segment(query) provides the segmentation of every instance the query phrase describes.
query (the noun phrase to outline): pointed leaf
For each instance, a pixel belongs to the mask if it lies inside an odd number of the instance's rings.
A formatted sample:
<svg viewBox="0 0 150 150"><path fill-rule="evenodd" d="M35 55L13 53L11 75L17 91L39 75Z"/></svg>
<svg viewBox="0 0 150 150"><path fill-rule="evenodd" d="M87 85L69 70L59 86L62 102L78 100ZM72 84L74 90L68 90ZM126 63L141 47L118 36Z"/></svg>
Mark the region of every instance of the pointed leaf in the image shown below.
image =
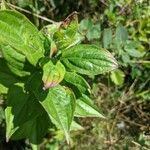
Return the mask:
<svg viewBox="0 0 150 150"><path fill-rule="evenodd" d="M44 110L40 111L40 113L38 113L38 116L34 118L31 118L30 120L19 126L15 126L13 123L14 116L11 109L12 109L11 107L7 107L5 110L6 122L6 135L7 141L11 138L13 140L18 140L22 139L27 138L29 139L31 143L36 144L40 144L44 136L47 132L49 127L50 127L50 122L49 118L47 114Z"/></svg>
<svg viewBox="0 0 150 150"><path fill-rule="evenodd" d="M80 92L83 93L85 93L88 89L90 92L90 86L89 85L83 77L79 75L74 72L66 72L65 75L64 80L69 83L77 87Z"/></svg>
<svg viewBox="0 0 150 150"><path fill-rule="evenodd" d="M77 99L76 103L75 116L80 117L96 117L105 118L97 109L96 107L93 103L91 99L85 95L84 94L81 98Z"/></svg>
<svg viewBox="0 0 150 150"><path fill-rule="evenodd" d="M11 137L19 127L16 126L16 128L13 123L14 115L10 112L12 112L12 107L8 107L5 109L5 113L6 127L6 141L8 142Z"/></svg>
<svg viewBox="0 0 150 150"><path fill-rule="evenodd" d="M40 135L40 139L42 135L43 136L42 124L40 128L39 123L39 115L43 114L44 110L40 103L37 100L33 95L26 94L23 88L23 84L16 84L9 89L8 94L8 106L5 111L6 119L6 135L7 141L12 137L17 139L26 137L30 139L34 139L34 137L36 142L36 138L39 139L39 137L36 137L37 134L41 134ZM21 133L23 134L18 134L22 131L25 131ZM33 134L31 136L31 130ZM47 126L48 126L48 124L44 125ZM26 128L26 131L23 129ZM48 119L48 114L47 117ZM28 126L28 131L27 129ZM29 133L27 132L30 131ZM37 131L38 133L35 132Z"/></svg>
<svg viewBox="0 0 150 150"><path fill-rule="evenodd" d="M44 108L50 116L51 119L54 124L64 131L67 141L69 141L69 133L71 124L73 119L75 107L75 97L72 91L71 91L67 88L63 87L59 85L58 86L51 88L46 94L46 91L45 90L41 96L41 98L40 102ZM43 102L42 100L43 97Z"/></svg>
<svg viewBox="0 0 150 150"><path fill-rule="evenodd" d="M81 125L74 121L73 121L71 125L71 126L70 130L73 131L84 130L84 129Z"/></svg>
<svg viewBox="0 0 150 150"><path fill-rule="evenodd" d="M95 75L107 72L113 70L118 66L116 61L114 57L107 51L102 49L100 49L97 47L92 45L88 45L80 44L82 45L75 46L71 48L68 49L62 53L62 55L61 59L70 70L75 71L82 74L91 75Z"/></svg>
<svg viewBox="0 0 150 150"><path fill-rule="evenodd" d="M3 44L8 45L12 47L18 52L22 54L24 54L31 64L36 65L39 59L44 56L44 51L45 53L44 46L44 42L45 38L44 37L30 21L23 15L16 11L12 10L1 10L0 13L0 43Z"/></svg>

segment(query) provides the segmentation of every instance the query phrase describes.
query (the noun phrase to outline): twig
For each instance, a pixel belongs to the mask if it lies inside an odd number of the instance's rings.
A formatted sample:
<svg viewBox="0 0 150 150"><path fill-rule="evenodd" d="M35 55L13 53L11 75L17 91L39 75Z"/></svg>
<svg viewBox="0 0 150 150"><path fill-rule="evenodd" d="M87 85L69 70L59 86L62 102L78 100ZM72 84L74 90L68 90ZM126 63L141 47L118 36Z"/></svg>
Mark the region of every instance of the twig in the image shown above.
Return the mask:
<svg viewBox="0 0 150 150"><path fill-rule="evenodd" d="M132 63L145 64L150 64L150 61L146 60L141 60L139 61L131 61L131 63Z"/></svg>
<svg viewBox="0 0 150 150"><path fill-rule="evenodd" d="M135 86L138 80L138 78L135 78L134 82L132 84L129 88L128 92L125 94L129 95L132 94L133 89Z"/></svg>
<svg viewBox="0 0 150 150"><path fill-rule="evenodd" d="M119 113L120 115L120 110L123 105L124 99L125 101L126 97L129 97L131 93L131 92L133 89L138 79L136 78L132 84L131 85L128 91L127 92L123 92L122 95L121 100L118 102L120 102L119 107L113 122L110 130L110 138L112 133L112 132L118 119Z"/></svg>
<svg viewBox="0 0 150 150"><path fill-rule="evenodd" d="M108 5L104 0L100 0L100 2L104 4L104 5L108 7Z"/></svg>
<svg viewBox="0 0 150 150"><path fill-rule="evenodd" d="M42 16L35 13L33 13L27 10L14 5L13 4L7 3L7 5L13 8L24 12L32 15L36 17L51 23L53 24L58 23L52 20Z"/></svg>
<svg viewBox="0 0 150 150"><path fill-rule="evenodd" d="M122 115L124 114L120 115L124 120L124 121L139 127L142 127L146 128L148 127L144 125L136 122L134 122L129 119L124 115Z"/></svg>

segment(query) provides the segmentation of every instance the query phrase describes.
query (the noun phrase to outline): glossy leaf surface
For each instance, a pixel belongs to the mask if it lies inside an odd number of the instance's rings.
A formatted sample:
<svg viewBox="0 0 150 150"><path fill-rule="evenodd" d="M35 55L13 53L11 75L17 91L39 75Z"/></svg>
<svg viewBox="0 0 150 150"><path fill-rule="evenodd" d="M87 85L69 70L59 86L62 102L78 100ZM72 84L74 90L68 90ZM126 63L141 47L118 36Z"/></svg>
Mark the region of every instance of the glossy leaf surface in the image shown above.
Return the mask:
<svg viewBox="0 0 150 150"><path fill-rule="evenodd" d="M68 49L62 53L62 55L61 59L67 67L71 70L73 70L79 73L89 75L95 75L104 73L110 71L114 69L118 66L116 61L114 57L107 51L102 49L99 49L98 47L91 45L85 45L81 44L77 46L75 46L73 47Z"/></svg>

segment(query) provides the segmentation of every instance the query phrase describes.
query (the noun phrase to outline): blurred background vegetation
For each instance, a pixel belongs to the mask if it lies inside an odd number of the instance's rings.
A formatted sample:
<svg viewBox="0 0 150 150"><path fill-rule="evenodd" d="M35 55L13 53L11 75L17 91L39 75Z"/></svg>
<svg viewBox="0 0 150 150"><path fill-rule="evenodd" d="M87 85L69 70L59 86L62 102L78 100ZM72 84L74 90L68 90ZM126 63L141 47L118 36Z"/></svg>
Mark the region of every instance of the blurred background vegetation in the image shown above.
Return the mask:
<svg viewBox="0 0 150 150"><path fill-rule="evenodd" d="M79 14L79 30L84 39L84 43L96 44L101 47L108 49L115 57L118 61L119 65L119 69L105 75L91 76L89 82L92 87L92 93L94 101L107 118L105 121L97 118L86 118L77 120L82 126L81 130L73 131L71 135L72 139L71 144L67 145L64 137L60 130L50 130L44 139L40 146L41 150L150 150L150 1L148 0L7 0L7 6L13 9L16 9L24 14L40 29L44 26L57 21L63 20L70 14L76 10ZM20 150L24 149L26 150L31 149L30 145L27 140L5 142L5 119L4 115L5 101L4 103L5 96L0 96L0 150Z"/></svg>

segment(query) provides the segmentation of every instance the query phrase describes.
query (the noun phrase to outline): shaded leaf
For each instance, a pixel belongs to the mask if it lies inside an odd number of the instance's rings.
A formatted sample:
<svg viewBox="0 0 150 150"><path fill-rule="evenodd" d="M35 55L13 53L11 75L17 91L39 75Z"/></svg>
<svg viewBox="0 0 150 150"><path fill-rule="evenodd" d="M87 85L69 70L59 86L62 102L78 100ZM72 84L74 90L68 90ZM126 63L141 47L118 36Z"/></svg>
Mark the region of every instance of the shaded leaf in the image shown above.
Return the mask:
<svg viewBox="0 0 150 150"><path fill-rule="evenodd" d="M98 23L94 24L90 18L86 19L83 19L80 23L79 27L79 31L85 36L89 39L87 40L92 40L100 38L101 33L100 24Z"/></svg>
<svg viewBox="0 0 150 150"><path fill-rule="evenodd" d="M4 59L0 58L0 93L7 93L8 88L14 84L14 83L18 82L18 81L14 75L10 72L9 68L8 68Z"/></svg>
<svg viewBox="0 0 150 150"><path fill-rule="evenodd" d="M137 42L133 41L127 41L127 42L124 48L127 53L131 56L134 57L138 57L136 58L141 57L143 57L145 53L146 52L142 52L138 50L138 46L139 46Z"/></svg>
<svg viewBox="0 0 150 150"><path fill-rule="evenodd" d="M11 111L12 108L11 107L7 107L5 111L6 121L7 124L6 129L8 132L6 134L7 142L10 138L13 140L18 140L22 139L27 138L29 139L31 143L36 144L40 144L42 140L44 135L47 133L48 129L50 126L50 121L48 116L46 112L45 111L41 111L36 118L31 118L30 120L19 126L14 126L13 122L14 116ZM11 137L10 136L11 134Z"/></svg>
<svg viewBox="0 0 150 150"><path fill-rule="evenodd" d="M104 29L103 36L103 47L105 48L109 48L109 47L112 42L112 32L110 28L106 28L108 29Z"/></svg>
<svg viewBox="0 0 150 150"><path fill-rule="evenodd" d="M90 90L90 86L89 85L83 77L79 75L74 72L66 72L65 75L64 80L69 83L77 87L80 92L83 93L84 93L88 90Z"/></svg>
<svg viewBox="0 0 150 150"><path fill-rule="evenodd" d="M48 116L41 105L33 95L26 94L23 88L23 84L16 84L9 89L8 94L8 105L5 111L6 121L6 134L7 142L10 138L15 139L29 138L32 142L38 143L41 140L43 136L46 132L49 125L49 121ZM42 125L44 120L44 125Z"/></svg>
<svg viewBox="0 0 150 150"><path fill-rule="evenodd" d="M124 43L125 45L125 43L128 38L128 33L126 29L120 24L119 24L116 29L115 37L114 41L115 39L115 43L118 49L119 47L120 49L120 45L121 47Z"/></svg>

